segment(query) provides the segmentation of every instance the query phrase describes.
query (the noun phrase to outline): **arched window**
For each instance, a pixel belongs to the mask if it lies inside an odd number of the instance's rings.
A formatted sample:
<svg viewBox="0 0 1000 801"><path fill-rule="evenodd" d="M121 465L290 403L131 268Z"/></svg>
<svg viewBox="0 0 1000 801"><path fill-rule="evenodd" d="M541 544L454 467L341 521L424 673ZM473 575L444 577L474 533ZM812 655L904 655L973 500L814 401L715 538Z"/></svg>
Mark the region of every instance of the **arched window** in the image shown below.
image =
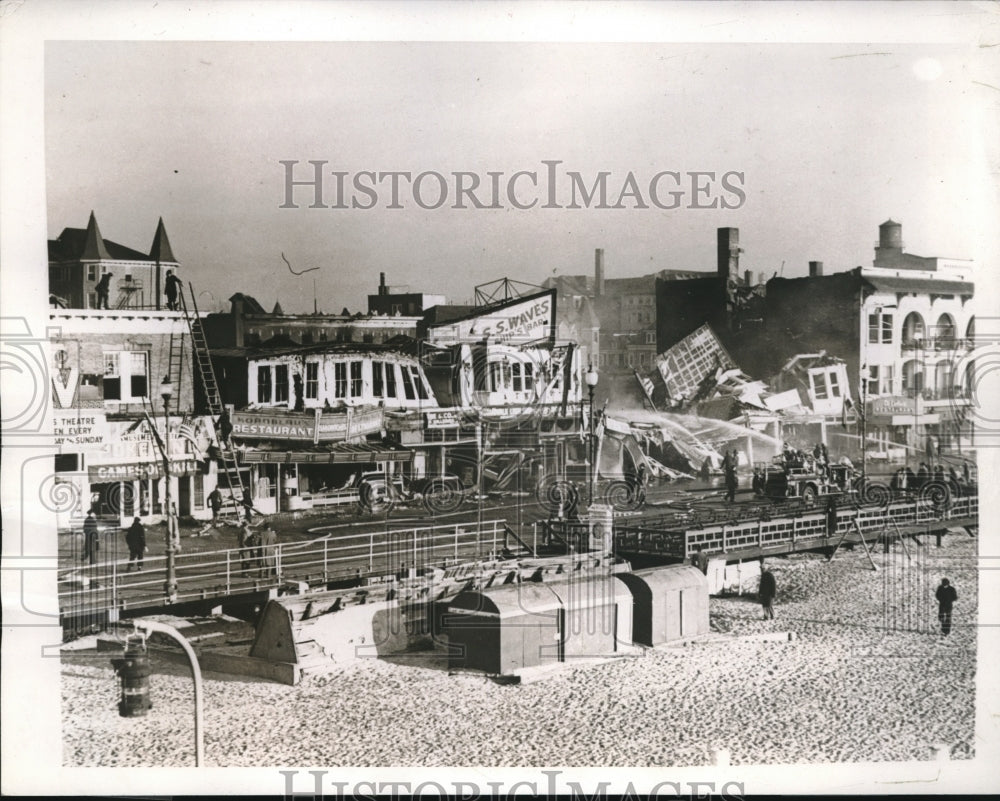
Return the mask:
<svg viewBox="0 0 1000 801"><path fill-rule="evenodd" d="M954 320L950 314L944 313L939 316L933 332L935 343L938 347L949 348L954 347L956 334L956 329Z"/></svg>
<svg viewBox="0 0 1000 801"><path fill-rule="evenodd" d="M916 312L910 312L904 320L902 336L904 346L908 345L912 347L918 339L921 340L925 338L925 332L924 321L921 315Z"/></svg>
<svg viewBox="0 0 1000 801"><path fill-rule="evenodd" d="M942 398L952 397L954 393L953 380L954 372L952 360L941 360L935 365L934 384L935 397Z"/></svg>
<svg viewBox="0 0 1000 801"><path fill-rule="evenodd" d="M975 363L970 361L966 366L964 380L964 390L967 397L971 398L973 395L975 387Z"/></svg>
<svg viewBox="0 0 1000 801"><path fill-rule="evenodd" d="M911 395L915 392L923 389L923 372L921 362L917 359L911 359L903 363L902 374L902 387L904 394Z"/></svg>
<svg viewBox="0 0 1000 801"><path fill-rule="evenodd" d="M973 315L969 320L966 330L965 335L966 339L970 342L967 343L969 347L972 347L972 342L975 337L975 316Z"/></svg>

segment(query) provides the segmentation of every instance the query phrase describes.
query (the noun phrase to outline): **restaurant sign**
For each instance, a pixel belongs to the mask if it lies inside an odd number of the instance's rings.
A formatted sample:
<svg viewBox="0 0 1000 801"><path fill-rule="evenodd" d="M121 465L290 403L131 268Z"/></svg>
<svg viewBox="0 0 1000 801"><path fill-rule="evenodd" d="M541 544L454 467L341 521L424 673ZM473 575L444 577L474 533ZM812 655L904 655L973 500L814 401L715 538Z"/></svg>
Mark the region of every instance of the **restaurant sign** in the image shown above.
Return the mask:
<svg viewBox="0 0 1000 801"><path fill-rule="evenodd" d="M234 436L265 439L316 440L318 429L319 410L304 412L269 410L261 412L251 411L236 411L231 416Z"/></svg>
<svg viewBox="0 0 1000 801"><path fill-rule="evenodd" d="M868 414L872 416L889 416L903 414L913 414L916 403L915 399L903 396L886 396L873 399L869 402Z"/></svg>

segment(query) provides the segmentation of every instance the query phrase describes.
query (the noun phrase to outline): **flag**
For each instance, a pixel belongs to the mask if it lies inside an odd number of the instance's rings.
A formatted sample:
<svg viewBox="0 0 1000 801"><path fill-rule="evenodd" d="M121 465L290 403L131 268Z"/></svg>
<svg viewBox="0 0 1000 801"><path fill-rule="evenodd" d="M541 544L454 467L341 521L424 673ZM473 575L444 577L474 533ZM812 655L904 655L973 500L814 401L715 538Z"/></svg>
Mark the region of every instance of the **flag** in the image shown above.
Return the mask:
<svg viewBox="0 0 1000 801"><path fill-rule="evenodd" d="M650 405L653 411L657 411L656 407L653 401L654 384L648 377L640 375L638 371L634 369L633 372L635 377L642 388L646 398Z"/></svg>
<svg viewBox="0 0 1000 801"><path fill-rule="evenodd" d="M849 397L845 397L842 406L842 427L846 430L848 426L847 419L847 413L848 409L853 408L853 403Z"/></svg>

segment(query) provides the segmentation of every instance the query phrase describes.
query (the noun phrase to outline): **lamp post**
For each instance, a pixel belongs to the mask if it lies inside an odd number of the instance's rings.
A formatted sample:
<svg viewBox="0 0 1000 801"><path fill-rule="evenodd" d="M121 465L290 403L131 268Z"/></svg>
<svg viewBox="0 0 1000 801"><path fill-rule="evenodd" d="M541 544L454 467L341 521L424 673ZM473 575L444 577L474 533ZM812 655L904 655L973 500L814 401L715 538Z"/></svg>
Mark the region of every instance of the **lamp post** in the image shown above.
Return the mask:
<svg viewBox="0 0 1000 801"><path fill-rule="evenodd" d="M920 400L922 395L924 382L923 367L923 337L921 333L915 333L913 337L916 351L918 352L918 360L914 368L914 380L913 384L914 392L914 414L913 437L913 451L917 464L919 465L918 447L919 449L918 430L920 411Z"/></svg>
<svg viewBox="0 0 1000 801"><path fill-rule="evenodd" d="M597 454L597 437L594 425L594 390L600 378L597 371L591 363L585 375L585 381L588 387L589 405L589 429L590 451L588 460L589 470L589 501L592 505L594 499L597 468L596 462Z"/></svg>
<svg viewBox="0 0 1000 801"><path fill-rule="evenodd" d="M867 427L867 384L871 374L867 365L862 365L859 375L860 391L860 408L859 412L861 428L861 471L863 485L866 480Z"/></svg>
<svg viewBox="0 0 1000 801"><path fill-rule="evenodd" d="M175 558L176 557L175 520L173 510L171 486L169 415L169 407L173 392L172 385L168 374L160 385L160 394L164 404L165 418L164 447L162 453L165 485L166 521L166 577L164 587L165 594L171 602L175 600L177 595L177 584Z"/></svg>

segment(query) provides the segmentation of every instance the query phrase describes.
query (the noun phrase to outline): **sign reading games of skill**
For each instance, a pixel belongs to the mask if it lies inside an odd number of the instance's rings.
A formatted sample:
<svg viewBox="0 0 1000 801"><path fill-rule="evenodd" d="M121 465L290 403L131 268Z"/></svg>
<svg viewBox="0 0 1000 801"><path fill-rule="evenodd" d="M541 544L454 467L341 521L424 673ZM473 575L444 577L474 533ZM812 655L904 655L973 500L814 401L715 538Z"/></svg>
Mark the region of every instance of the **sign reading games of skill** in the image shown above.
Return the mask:
<svg viewBox="0 0 1000 801"><path fill-rule="evenodd" d="M554 340L555 322L555 290L548 290L537 294L488 307L462 318L430 327L428 337L431 342L442 344L450 343L487 341L493 343L527 343L545 339Z"/></svg>

